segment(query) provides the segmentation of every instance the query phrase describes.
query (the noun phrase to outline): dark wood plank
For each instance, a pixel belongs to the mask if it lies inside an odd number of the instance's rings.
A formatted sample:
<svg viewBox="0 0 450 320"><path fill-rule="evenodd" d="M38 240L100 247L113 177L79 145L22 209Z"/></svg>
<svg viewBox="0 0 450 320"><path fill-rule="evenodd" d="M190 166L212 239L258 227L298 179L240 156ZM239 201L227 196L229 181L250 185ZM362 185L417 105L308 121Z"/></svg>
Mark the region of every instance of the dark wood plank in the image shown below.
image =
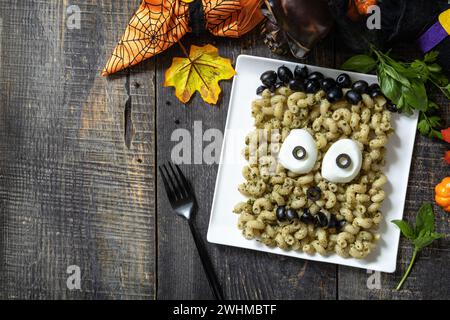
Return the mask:
<svg viewBox="0 0 450 320"><path fill-rule="evenodd" d="M334 299L336 295L336 269L334 265L317 263L235 248L208 244L207 248L210 254L227 298L232 299ZM183 220L172 213L163 190L160 186L157 191L158 251L158 298L163 299L183 298L187 299L212 298L211 293L187 225ZM212 107L203 103L197 94L187 106L181 105L174 95L173 88L162 88L164 71L169 67L173 56L182 56L181 50L176 47L171 49L165 54L158 57L157 74L157 164L170 159L171 149L178 143L171 141L172 132L178 128L187 128L193 136L193 121L202 121L203 130L215 127L223 132L228 108L231 81L221 82L223 95L218 107ZM196 191L200 209L195 221L205 241L218 165L196 164L181 166L192 181ZM198 37L189 36L184 39L185 46L212 43L218 47L221 55L232 59L233 64L240 53L272 57L271 53L264 45L256 32L239 39L224 39L207 36ZM320 46L307 62L330 66L334 60L333 41ZM242 111L250 112L249 108Z"/></svg>
<svg viewBox="0 0 450 320"><path fill-rule="evenodd" d="M155 293L155 263L154 182L154 108L154 72L151 64L108 79L100 77L100 71L139 1L83 1L78 4L81 10L81 29L67 29L66 24L68 1L19 1L1 0L0 5L0 96L0 197L1 201L0 228L0 298L54 299L153 298ZM68 265L78 265L81 270L81 290L69 291L66 286ZM124 105L131 96L129 118L132 122L128 148L125 143Z"/></svg>
<svg viewBox="0 0 450 320"><path fill-rule="evenodd" d="M394 274L382 273L375 275L364 270L346 267L339 267L338 281L338 295L340 299L448 299L450 292L450 271L447 264L450 259L450 243L449 239L443 239L422 251L409 278L401 291L397 292L394 289L408 266L412 253L413 248L409 241L401 238L397 264L397 270ZM443 160L444 151L449 147L445 142L433 140L417 134L410 174L404 216L408 221L413 222L417 211L423 202L434 202L434 186L446 176L450 174L449 166ZM434 205L435 213L438 218L436 222L437 231L448 235L450 233L449 216L440 208ZM434 100L441 105L441 116L447 126L450 125L450 101L440 95L436 95ZM337 67L352 55L346 49L340 49L336 57ZM374 285L374 276L380 279L379 286ZM403 51L408 49L402 47Z"/></svg>

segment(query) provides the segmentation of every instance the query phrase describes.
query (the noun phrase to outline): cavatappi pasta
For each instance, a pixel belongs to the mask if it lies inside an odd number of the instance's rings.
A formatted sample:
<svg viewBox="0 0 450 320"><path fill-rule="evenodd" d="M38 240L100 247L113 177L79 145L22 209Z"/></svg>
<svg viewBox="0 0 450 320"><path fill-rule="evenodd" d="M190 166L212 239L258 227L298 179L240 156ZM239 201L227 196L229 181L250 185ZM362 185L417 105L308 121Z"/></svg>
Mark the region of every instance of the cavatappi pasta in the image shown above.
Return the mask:
<svg viewBox="0 0 450 320"><path fill-rule="evenodd" d="M331 103L324 98L324 90L313 94L294 92L285 86L281 86L273 93L266 89L262 92L261 97L253 102L251 108L256 130L248 134L243 154L249 164L243 168L242 174L245 180L237 189L249 199L235 206L234 211L239 216L237 225L246 239L257 239L268 246L281 248L287 250L296 250L311 254L317 253L323 255L335 253L343 257L364 258L370 253L379 237L376 231L382 220L381 205L385 197L384 187L388 180L381 170L384 164L385 147L392 130L390 112L384 109L386 101L382 95L372 99L368 94L362 94L362 101L353 106L343 99L335 103ZM355 140L362 153L362 165L358 176L348 183L333 183L326 180L321 176L321 165L324 155L333 143L343 138ZM305 128L314 138L318 151L317 161L311 171L305 174L297 174L286 169L279 163L277 158L280 147L292 129ZM338 221L345 221L340 228L319 227L296 219L278 221L275 209L280 206L298 211L300 216L303 209L307 209L313 215L323 211L328 215L333 214ZM321 192L320 198L314 201L307 197L307 190L312 187L319 187Z"/></svg>

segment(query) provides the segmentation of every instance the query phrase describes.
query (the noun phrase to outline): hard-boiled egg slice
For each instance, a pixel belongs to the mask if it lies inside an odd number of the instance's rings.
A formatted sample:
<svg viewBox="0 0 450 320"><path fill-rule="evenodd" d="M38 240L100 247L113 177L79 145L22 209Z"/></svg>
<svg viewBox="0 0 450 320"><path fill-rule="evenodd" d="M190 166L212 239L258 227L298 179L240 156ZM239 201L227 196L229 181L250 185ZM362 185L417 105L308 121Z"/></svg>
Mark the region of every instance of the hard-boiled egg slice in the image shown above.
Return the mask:
<svg viewBox="0 0 450 320"><path fill-rule="evenodd" d="M346 183L351 181L359 174L362 164L362 153L357 143L350 139L343 139L336 142L329 148L324 157L322 163L322 177L331 182L336 183Z"/></svg>
<svg viewBox="0 0 450 320"><path fill-rule="evenodd" d="M283 143L278 156L279 163L285 168L295 173L304 174L312 170L316 162L318 153L316 144L314 139L309 132L303 129L293 129L286 138Z"/></svg>

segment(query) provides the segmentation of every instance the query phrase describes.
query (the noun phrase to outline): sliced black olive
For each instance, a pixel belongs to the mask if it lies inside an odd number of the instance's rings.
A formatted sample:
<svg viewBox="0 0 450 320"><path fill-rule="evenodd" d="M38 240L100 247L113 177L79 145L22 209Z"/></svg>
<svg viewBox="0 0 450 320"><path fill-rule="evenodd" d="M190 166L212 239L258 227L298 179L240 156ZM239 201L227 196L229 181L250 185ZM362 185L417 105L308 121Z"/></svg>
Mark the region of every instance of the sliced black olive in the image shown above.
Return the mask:
<svg viewBox="0 0 450 320"><path fill-rule="evenodd" d="M347 221L345 220L339 220L337 225L337 229L341 229L346 225Z"/></svg>
<svg viewBox="0 0 450 320"><path fill-rule="evenodd" d="M270 70L263 73L260 78L261 82L266 86L269 87L274 86L277 80L277 74L275 71L271 70Z"/></svg>
<svg viewBox="0 0 450 320"><path fill-rule="evenodd" d="M332 88L336 86L336 83L334 79L330 78L327 78L320 80L320 84L322 90L327 91Z"/></svg>
<svg viewBox="0 0 450 320"><path fill-rule="evenodd" d="M300 160L304 159L307 155L306 149L304 147L300 146L296 146L293 150L292 154L295 159Z"/></svg>
<svg viewBox="0 0 450 320"><path fill-rule="evenodd" d="M313 223L314 221L314 217L310 212L308 209L304 209L304 210L301 216L300 215L300 220L304 223Z"/></svg>
<svg viewBox="0 0 450 320"><path fill-rule="evenodd" d="M278 89L286 84L282 83L284 82L279 81L277 81L275 85L274 84L275 89Z"/></svg>
<svg viewBox="0 0 450 320"><path fill-rule="evenodd" d="M346 99L349 103L353 105L357 105L362 99L362 97L360 93L354 90L349 90L348 92L347 90L346 96L345 94Z"/></svg>
<svg viewBox="0 0 450 320"><path fill-rule="evenodd" d="M393 113L395 113L399 112L399 110L397 106L398 105L396 105L389 100L386 104L385 107L387 110Z"/></svg>
<svg viewBox="0 0 450 320"><path fill-rule="evenodd" d="M352 161L349 155L344 153L343 154L339 154L336 159L336 163L339 168L345 169L349 167L351 165Z"/></svg>
<svg viewBox="0 0 450 320"><path fill-rule="evenodd" d="M342 73L344 74L340 74L336 79L336 82L339 87L344 88L349 88L351 85L351 79L349 75L345 73Z"/></svg>
<svg viewBox="0 0 450 320"><path fill-rule="evenodd" d="M308 80L306 83L306 92L309 93L315 93L319 91L320 89L320 85L318 81L316 80Z"/></svg>
<svg viewBox="0 0 450 320"><path fill-rule="evenodd" d="M353 83L352 88L355 91L361 94L369 92L368 91L368 84L367 82L363 80L360 80Z"/></svg>
<svg viewBox="0 0 450 320"><path fill-rule="evenodd" d="M289 220L293 220L298 218L298 215L296 211L292 209L288 209L286 212L286 218Z"/></svg>
<svg viewBox="0 0 450 320"><path fill-rule="evenodd" d="M257 95L261 95L264 90L268 88L267 87L263 85L262 85L257 88L256 93Z"/></svg>
<svg viewBox="0 0 450 320"><path fill-rule="evenodd" d="M370 95L372 98L376 98L377 96L381 96L382 94L381 90L377 91L374 91L370 92Z"/></svg>
<svg viewBox="0 0 450 320"><path fill-rule="evenodd" d="M315 216L315 225L319 227L323 228L328 226L328 219L326 215L327 214L321 213L323 212L318 212Z"/></svg>
<svg viewBox="0 0 450 320"><path fill-rule="evenodd" d="M308 80L319 80L317 81L324 79L324 75L322 73L318 72L312 72L310 75L309 73Z"/></svg>
<svg viewBox="0 0 450 320"><path fill-rule="evenodd" d="M284 66L279 67L277 71L278 78L283 82L286 83L293 79L293 74L291 70L287 67L283 65Z"/></svg>
<svg viewBox="0 0 450 320"><path fill-rule="evenodd" d="M342 99L343 95L341 88L337 87L332 87L334 88L329 89L326 95L327 100L331 103L334 103Z"/></svg>
<svg viewBox="0 0 450 320"><path fill-rule="evenodd" d="M310 187L307 191L307 198L313 201L317 201L320 200L321 196L321 189L318 187Z"/></svg>
<svg viewBox="0 0 450 320"><path fill-rule="evenodd" d="M288 85L291 90L296 91L305 91L305 86L303 82L303 81L295 79L292 80L288 82L290 83Z"/></svg>
<svg viewBox="0 0 450 320"><path fill-rule="evenodd" d="M301 66L296 66L294 72L294 78L298 80L302 79L306 79L308 76L308 68L306 66L300 67Z"/></svg>
<svg viewBox="0 0 450 320"><path fill-rule="evenodd" d="M339 227L339 221L337 220L335 215L331 214L329 218L328 227L329 228L334 228L338 229Z"/></svg>
<svg viewBox="0 0 450 320"><path fill-rule="evenodd" d="M282 221L286 219L286 210L284 206L279 206L278 208L277 206L276 213L277 219L280 221Z"/></svg>

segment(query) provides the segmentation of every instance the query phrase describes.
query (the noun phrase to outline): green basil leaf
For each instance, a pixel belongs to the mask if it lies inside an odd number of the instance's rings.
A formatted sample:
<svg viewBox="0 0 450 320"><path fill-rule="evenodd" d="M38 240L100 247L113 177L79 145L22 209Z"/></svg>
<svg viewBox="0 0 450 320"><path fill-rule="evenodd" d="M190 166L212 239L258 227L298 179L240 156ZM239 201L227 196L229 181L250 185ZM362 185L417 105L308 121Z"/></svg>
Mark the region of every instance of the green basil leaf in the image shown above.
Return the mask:
<svg viewBox="0 0 450 320"><path fill-rule="evenodd" d="M411 240L414 240L416 237L415 233L413 229L406 221L402 220L392 220L391 222L395 224L400 230L403 235L407 238Z"/></svg>
<svg viewBox="0 0 450 320"><path fill-rule="evenodd" d="M426 53L424 57L424 62L427 63L431 63L435 62L439 54L439 52L435 51L431 51L427 53Z"/></svg>
<svg viewBox="0 0 450 320"><path fill-rule="evenodd" d="M444 87L439 88L441 89L441 90L448 99L450 99L450 83Z"/></svg>
<svg viewBox="0 0 450 320"><path fill-rule="evenodd" d="M442 140L443 140L443 136L441 132L437 130L433 129L432 129L429 135L432 138L436 138Z"/></svg>
<svg viewBox="0 0 450 320"><path fill-rule="evenodd" d="M372 71L376 66L377 65L376 60L371 57L372 56L364 55L355 55L346 61L346 62L340 67L345 70L349 70L358 72L365 73Z"/></svg>
<svg viewBox="0 0 450 320"><path fill-rule="evenodd" d="M428 107L428 99L425 86L423 82L418 79L412 79L410 83L411 83L411 87L402 87L402 92L405 98L405 101L415 109L422 111L426 111Z"/></svg>
<svg viewBox="0 0 450 320"><path fill-rule="evenodd" d="M396 70L392 67L388 65L384 65L383 67L386 74L390 76L392 78L399 82L403 85L407 87L410 87L410 82L407 78L402 75Z"/></svg>
<svg viewBox="0 0 450 320"><path fill-rule="evenodd" d="M424 231L427 232L433 232L434 230L434 223L435 217L431 203L424 203L419 210L416 217L415 232L417 234L419 234Z"/></svg>
<svg viewBox="0 0 450 320"><path fill-rule="evenodd" d="M413 241L414 246L419 250L420 250L429 245L434 241L445 237L445 235L433 232L424 232L415 239Z"/></svg>
<svg viewBox="0 0 450 320"><path fill-rule="evenodd" d="M382 70L378 72L378 77L381 89L384 95L392 101L399 107L401 108L401 103L400 105L399 100L401 96L401 84L392 78L383 71Z"/></svg>
<svg viewBox="0 0 450 320"><path fill-rule="evenodd" d="M427 135L429 134L431 129L426 119L422 119L418 122L418 126L417 127L420 133L421 134L425 136L429 136Z"/></svg>
<svg viewBox="0 0 450 320"><path fill-rule="evenodd" d="M439 110L439 107L435 102L428 100L428 110Z"/></svg>

